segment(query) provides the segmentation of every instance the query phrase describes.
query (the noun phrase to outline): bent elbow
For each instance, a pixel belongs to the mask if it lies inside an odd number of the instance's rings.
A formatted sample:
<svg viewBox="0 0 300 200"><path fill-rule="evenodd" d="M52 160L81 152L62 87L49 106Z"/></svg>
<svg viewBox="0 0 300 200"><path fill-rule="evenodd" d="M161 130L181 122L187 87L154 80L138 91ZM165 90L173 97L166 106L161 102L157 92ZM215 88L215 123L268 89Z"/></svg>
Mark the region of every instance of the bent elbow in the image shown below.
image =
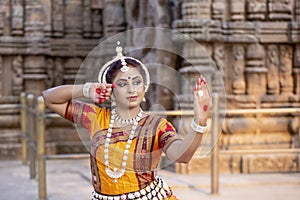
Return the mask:
<svg viewBox="0 0 300 200"><path fill-rule="evenodd" d="M192 157L188 157L186 156L181 158L180 158L175 161L178 163L180 163L187 164L191 161Z"/></svg>
<svg viewBox="0 0 300 200"><path fill-rule="evenodd" d="M43 91L42 92L42 96L46 105L50 104L49 103L47 96L48 98L48 92L49 91L45 90Z"/></svg>

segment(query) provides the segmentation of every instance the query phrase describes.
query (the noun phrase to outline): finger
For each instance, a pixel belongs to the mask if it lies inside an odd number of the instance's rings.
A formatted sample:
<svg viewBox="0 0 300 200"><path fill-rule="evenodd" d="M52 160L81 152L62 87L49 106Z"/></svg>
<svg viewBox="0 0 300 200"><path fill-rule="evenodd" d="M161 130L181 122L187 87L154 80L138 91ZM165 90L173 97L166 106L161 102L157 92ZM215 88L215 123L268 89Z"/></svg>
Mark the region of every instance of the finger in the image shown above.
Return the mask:
<svg viewBox="0 0 300 200"><path fill-rule="evenodd" d="M202 74L198 79L197 83L199 86L204 85L206 85L206 80L204 76Z"/></svg>
<svg viewBox="0 0 300 200"><path fill-rule="evenodd" d="M103 98L99 98L98 101L99 104L101 104L107 99Z"/></svg>

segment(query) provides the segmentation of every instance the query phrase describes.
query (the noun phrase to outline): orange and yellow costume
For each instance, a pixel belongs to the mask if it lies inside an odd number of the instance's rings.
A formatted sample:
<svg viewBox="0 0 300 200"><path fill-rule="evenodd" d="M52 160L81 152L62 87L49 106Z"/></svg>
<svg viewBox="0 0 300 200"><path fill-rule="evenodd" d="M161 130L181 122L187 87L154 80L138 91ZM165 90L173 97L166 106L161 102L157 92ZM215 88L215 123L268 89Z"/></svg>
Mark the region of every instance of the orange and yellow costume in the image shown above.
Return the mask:
<svg viewBox="0 0 300 200"><path fill-rule="evenodd" d="M111 196L132 193L139 191L148 186L156 179L159 162L163 151L165 151L171 143L179 139L176 134L175 128L164 118L157 116L147 115L140 120L133 140L129 150L126 171L124 175L116 181L108 176L105 171L106 166L104 163L104 145L110 121L110 110L106 108L101 108L96 105L73 100L69 102L66 109L65 118L87 129L90 135L91 143L91 164L92 182L95 192L105 195ZM115 168L120 169L122 162L123 152L128 139L131 126L126 127L113 128L109 146L109 166L112 170ZM164 199L176 199L171 190Z"/></svg>

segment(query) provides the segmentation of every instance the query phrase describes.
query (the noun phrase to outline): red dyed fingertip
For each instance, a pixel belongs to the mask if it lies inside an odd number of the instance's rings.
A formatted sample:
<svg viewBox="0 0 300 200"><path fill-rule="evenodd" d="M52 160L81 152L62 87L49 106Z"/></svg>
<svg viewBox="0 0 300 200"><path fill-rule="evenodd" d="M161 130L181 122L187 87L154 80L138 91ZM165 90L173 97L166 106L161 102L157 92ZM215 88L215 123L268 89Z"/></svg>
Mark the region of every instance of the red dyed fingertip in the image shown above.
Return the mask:
<svg viewBox="0 0 300 200"><path fill-rule="evenodd" d="M96 93L99 94L101 93L101 89L100 88L96 88Z"/></svg>
<svg viewBox="0 0 300 200"><path fill-rule="evenodd" d="M198 89L197 85L194 86L194 91L197 91Z"/></svg>
<svg viewBox="0 0 300 200"><path fill-rule="evenodd" d="M102 104L105 100L105 98L100 98L98 102L100 104Z"/></svg>
<svg viewBox="0 0 300 200"><path fill-rule="evenodd" d="M112 84L111 86L112 88L116 88L118 86L116 84Z"/></svg>

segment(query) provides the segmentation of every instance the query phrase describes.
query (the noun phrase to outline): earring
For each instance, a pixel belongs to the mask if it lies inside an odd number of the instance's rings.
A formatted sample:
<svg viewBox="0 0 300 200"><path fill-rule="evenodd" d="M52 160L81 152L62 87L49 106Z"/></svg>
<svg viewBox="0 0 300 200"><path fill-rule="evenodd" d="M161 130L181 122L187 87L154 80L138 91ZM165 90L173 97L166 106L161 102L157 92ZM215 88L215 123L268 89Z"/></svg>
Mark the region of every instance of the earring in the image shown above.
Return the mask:
<svg viewBox="0 0 300 200"><path fill-rule="evenodd" d="M144 96L142 100L144 102L146 102L146 100Z"/></svg>

